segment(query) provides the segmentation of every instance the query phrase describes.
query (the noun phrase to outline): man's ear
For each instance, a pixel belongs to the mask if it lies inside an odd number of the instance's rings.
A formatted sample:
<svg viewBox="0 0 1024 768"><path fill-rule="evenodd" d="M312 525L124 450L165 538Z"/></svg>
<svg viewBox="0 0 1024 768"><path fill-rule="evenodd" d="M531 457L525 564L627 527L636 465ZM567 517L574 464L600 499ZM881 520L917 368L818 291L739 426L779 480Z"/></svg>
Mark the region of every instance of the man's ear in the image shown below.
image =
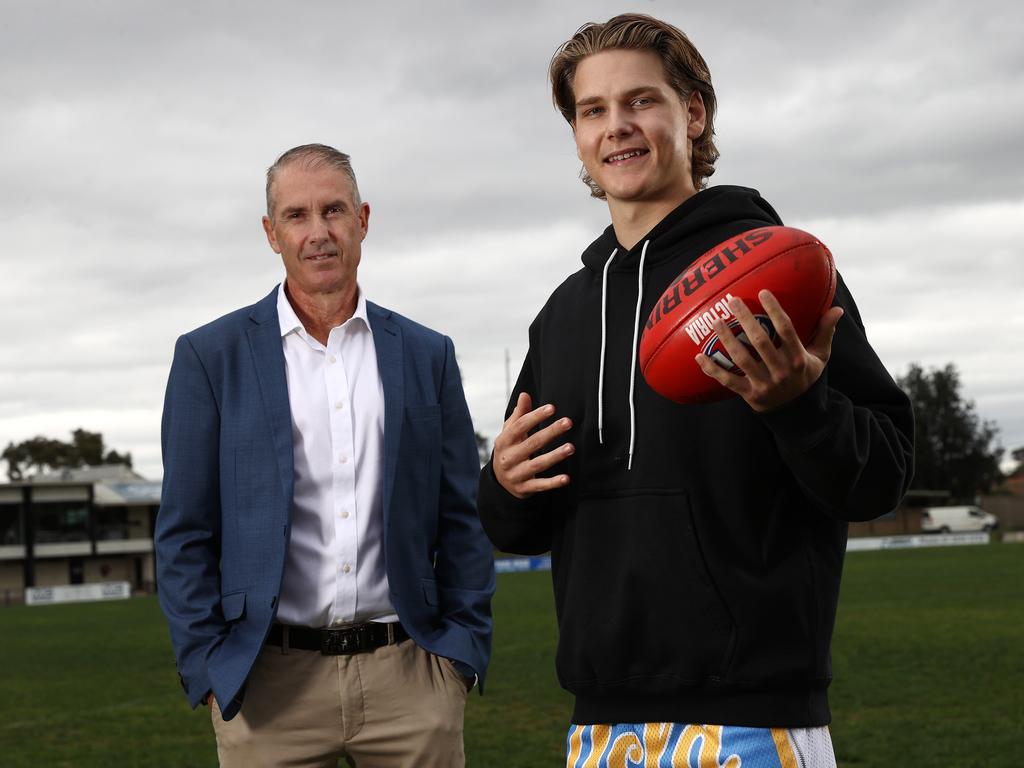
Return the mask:
<svg viewBox="0 0 1024 768"><path fill-rule="evenodd" d="M371 210L369 204L365 202L362 202L359 208L358 217L360 222L361 236L360 241L364 240L368 232L368 224Z"/></svg>
<svg viewBox="0 0 1024 768"><path fill-rule="evenodd" d="M701 93L695 90L691 95L687 104L688 120L687 131L687 135L690 140L694 140L700 137L704 131L706 123L706 111Z"/></svg>
<svg viewBox="0 0 1024 768"><path fill-rule="evenodd" d="M268 216L263 216L262 223L268 242L273 251L279 254L281 253L281 249L277 241L274 230L273 223Z"/></svg>

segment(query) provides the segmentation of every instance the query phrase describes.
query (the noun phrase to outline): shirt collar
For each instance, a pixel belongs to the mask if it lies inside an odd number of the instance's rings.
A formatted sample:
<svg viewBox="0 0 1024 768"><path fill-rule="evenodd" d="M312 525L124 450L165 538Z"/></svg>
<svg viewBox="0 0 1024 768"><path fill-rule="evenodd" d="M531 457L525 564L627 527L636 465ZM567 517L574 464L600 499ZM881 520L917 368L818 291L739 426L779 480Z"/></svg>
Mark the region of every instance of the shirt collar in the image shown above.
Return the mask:
<svg viewBox="0 0 1024 768"><path fill-rule="evenodd" d="M285 285L283 281L278 287L277 309L281 336L282 338L293 332L298 331L305 335L305 329L295 312L285 293ZM350 320L359 320L368 328L370 328L367 311L366 300L361 287L357 285L357 306Z"/></svg>

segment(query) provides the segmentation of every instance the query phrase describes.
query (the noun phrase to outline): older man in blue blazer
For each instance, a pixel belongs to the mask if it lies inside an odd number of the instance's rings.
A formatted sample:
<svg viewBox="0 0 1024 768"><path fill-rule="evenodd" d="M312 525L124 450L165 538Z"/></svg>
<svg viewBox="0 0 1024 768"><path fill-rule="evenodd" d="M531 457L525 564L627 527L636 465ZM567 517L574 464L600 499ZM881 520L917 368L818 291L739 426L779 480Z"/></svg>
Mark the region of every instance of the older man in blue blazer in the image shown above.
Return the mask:
<svg viewBox="0 0 1024 768"><path fill-rule="evenodd" d="M361 200L348 156L324 145L306 145L285 152L267 172L266 238L285 263L286 280L262 300L180 337L175 349L163 415L164 487L155 533L160 601L168 620L181 680L191 705L210 704L221 765L333 765L340 756L360 768L463 765L462 726L465 696L474 683L483 687L491 646L492 553L474 508L479 456L451 340L366 300L355 278L371 209Z"/></svg>

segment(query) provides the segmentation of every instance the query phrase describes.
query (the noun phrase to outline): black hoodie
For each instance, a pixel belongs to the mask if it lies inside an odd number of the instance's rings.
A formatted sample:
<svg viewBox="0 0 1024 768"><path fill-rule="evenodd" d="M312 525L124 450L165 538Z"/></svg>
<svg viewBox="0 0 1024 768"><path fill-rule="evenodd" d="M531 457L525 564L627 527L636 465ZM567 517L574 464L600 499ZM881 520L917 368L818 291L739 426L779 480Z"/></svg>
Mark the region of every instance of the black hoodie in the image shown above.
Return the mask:
<svg viewBox="0 0 1024 768"><path fill-rule="evenodd" d="M773 412L758 415L740 398L704 405L677 405L652 392L639 372L634 351L640 258L645 246L639 326L643 325L659 295L686 266L714 245L745 230L782 222L755 190L724 186L699 192L674 210L631 250L620 247L611 226L582 254L585 267L558 286L530 328L530 349L512 397L529 392L535 407L550 402L574 424L567 436L577 450L549 474L569 473L570 485L519 501L499 485L489 464L482 470L478 504L485 529L499 550L532 555L550 550L559 630L557 669L560 683L576 696L573 723L678 722L773 727L813 727L830 722L826 691L831 678L829 654L849 521L871 519L895 509L908 486L912 472L913 424L911 406L868 344L856 306L840 277L834 302L845 309L825 372L805 394ZM602 303L607 329L601 407L598 403L602 339ZM602 271L615 250L607 275L607 299L602 302ZM630 380L636 417L631 427Z"/></svg>

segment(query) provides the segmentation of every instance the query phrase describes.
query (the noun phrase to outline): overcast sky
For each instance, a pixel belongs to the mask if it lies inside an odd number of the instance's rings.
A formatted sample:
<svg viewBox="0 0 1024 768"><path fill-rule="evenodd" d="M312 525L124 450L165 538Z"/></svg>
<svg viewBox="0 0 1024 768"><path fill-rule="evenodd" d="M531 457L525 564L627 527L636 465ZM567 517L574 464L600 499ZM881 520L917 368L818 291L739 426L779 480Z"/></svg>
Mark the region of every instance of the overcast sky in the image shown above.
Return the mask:
<svg viewBox="0 0 1024 768"><path fill-rule="evenodd" d="M545 71L552 52L580 26L631 9L659 15L684 29L709 61L720 105L717 128L721 159L711 184L741 184L758 188L788 224L812 231L828 244L860 307L870 338L894 377L915 361L927 367L955 363L981 417L997 422L1005 448L1024 447L1024 143L1024 10L1013 2L684 2L433 3L27 1L0 0L0 213L4 227L0 305L0 446L39 434L66 439L76 426L103 432L110 447L131 451L142 474L159 478L159 411L176 336L269 293L284 272L261 230L264 170L284 148L316 140L351 153L363 196L373 207L359 278L368 297L454 337L476 428L491 439L500 428L506 396L505 349L511 356L513 380L525 354L527 326L557 283L580 267L579 253L608 223L607 208L582 186L569 129L551 105Z"/></svg>

